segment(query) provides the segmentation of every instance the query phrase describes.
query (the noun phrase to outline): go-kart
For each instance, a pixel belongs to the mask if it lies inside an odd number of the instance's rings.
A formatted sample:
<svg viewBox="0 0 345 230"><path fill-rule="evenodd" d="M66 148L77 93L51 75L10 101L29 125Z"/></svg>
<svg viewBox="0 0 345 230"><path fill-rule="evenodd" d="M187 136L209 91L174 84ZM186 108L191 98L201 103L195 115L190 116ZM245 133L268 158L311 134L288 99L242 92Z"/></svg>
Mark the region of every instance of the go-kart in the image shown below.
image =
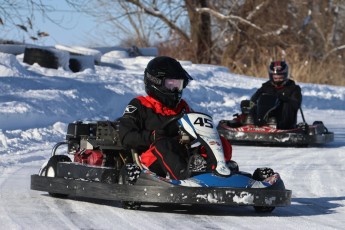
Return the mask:
<svg viewBox="0 0 345 230"><path fill-rule="evenodd" d="M256 118L253 115L252 108L242 107L242 114L235 114L233 120L221 120L217 127L218 132L233 144L255 145L282 146L301 147L322 145L334 141L334 133L328 130L322 121L315 121L311 124L307 124L301 107L299 110L303 121L295 125L295 127L290 129L277 129L277 121L275 117L271 116L278 107L280 102L274 95L262 95L258 102L254 111Z"/></svg>
<svg viewBox="0 0 345 230"><path fill-rule="evenodd" d="M118 131L119 121L76 122L69 124L65 141L57 143L53 148L50 159L43 165L37 174L31 176L31 189L48 192L52 197L63 197L72 196L121 201L124 208L129 209L137 209L144 203L203 204L212 205L253 206L257 212L272 212L275 207L288 206L291 202L291 190L287 190L279 174L275 172L270 168L257 168L253 174L241 171L234 167L231 171L224 162L223 149L219 135L210 116L200 113L189 113L171 118L167 123L176 123L179 127L179 137L181 142L190 150L194 149L201 145L205 146L207 153L212 155L216 162L216 167L211 171L197 173L184 180L174 180L167 177L160 176L144 167L140 162L140 155L133 149L127 150L120 144ZM67 144L67 154L57 154L57 149ZM137 175L133 181L133 168L140 168Z"/></svg>

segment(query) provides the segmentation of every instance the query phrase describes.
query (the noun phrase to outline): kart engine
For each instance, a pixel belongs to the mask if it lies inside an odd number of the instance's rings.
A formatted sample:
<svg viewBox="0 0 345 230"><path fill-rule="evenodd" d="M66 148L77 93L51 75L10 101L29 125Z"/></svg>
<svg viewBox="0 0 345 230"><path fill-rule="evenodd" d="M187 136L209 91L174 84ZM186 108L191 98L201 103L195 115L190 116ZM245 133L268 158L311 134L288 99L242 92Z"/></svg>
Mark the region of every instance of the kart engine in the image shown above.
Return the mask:
<svg viewBox="0 0 345 230"><path fill-rule="evenodd" d="M98 121L94 123L84 123L79 121L74 123L70 123L68 126L66 138L68 145L68 153L74 155L74 162L90 165L99 166L113 166L117 161L117 156L123 159L127 158L124 156L118 156L124 154L124 149L120 142L119 138L118 129L119 125L118 121L110 122L112 121Z"/></svg>

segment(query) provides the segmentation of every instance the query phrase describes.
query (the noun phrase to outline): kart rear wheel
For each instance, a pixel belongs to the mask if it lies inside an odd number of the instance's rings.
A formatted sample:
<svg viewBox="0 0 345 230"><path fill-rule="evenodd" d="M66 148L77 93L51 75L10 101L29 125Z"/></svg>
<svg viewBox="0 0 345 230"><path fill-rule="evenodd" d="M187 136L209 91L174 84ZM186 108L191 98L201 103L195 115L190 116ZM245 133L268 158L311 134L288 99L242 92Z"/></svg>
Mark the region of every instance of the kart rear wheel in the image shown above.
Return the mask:
<svg viewBox="0 0 345 230"><path fill-rule="evenodd" d="M44 171L46 177L56 177L57 173L57 164L60 162L71 162L71 160L68 156L64 155L55 155L50 158ZM49 191L49 195L53 197L61 198L65 198L69 196L65 194L51 193Z"/></svg>
<svg viewBox="0 0 345 230"><path fill-rule="evenodd" d="M264 168L258 168L254 171L253 175L253 179L258 181L262 181L268 178L273 175L274 175L274 173L273 169L266 167ZM255 211L258 213L271 213L275 208L276 207L264 206L254 206Z"/></svg>
<svg viewBox="0 0 345 230"><path fill-rule="evenodd" d="M40 176L46 176L47 166L48 161L46 161L42 166L39 171L38 174Z"/></svg>
<svg viewBox="0 0 345 230"><path fill-rule="evenodd" d="M123 209L133 210L137 210L140 209L141 205L141 203L140 202L126 201L122 201L122 205L121 203Z"/></svg>

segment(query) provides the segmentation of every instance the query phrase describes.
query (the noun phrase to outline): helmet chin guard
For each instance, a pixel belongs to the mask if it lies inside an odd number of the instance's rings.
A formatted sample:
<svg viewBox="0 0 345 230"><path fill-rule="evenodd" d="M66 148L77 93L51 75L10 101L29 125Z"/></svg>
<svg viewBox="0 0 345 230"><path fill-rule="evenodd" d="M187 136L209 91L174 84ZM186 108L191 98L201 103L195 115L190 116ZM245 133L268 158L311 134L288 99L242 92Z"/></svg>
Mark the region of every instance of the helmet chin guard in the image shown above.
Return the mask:
<svg viewBox="0 0 345 230"><path fill-rule="evenodd" d="M147 90L146 89L146 93L150 96L161 102L164 105L172 109L176 108L180 102L182 98L182 91L177 91L172 92L168 90L164 91L155 86L151 86L153 87L147 87L148 89L151 88L155 91Z"/></svg>

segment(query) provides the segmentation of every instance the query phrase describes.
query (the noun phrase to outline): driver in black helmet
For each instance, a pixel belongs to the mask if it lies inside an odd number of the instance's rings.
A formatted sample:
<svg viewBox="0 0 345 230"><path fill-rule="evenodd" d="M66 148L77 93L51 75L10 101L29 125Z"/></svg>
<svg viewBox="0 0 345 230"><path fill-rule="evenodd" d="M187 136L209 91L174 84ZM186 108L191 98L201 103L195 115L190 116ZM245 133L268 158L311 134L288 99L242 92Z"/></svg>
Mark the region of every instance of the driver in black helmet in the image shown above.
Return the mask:
<svg viewBox="0 0 345 230"><path fill-rule="evenodd" d="M139 96L131 100L120 119L120 130L119 132L122 144L136 150L140 155L141 164L157 174L164 177L168 174L171 179L184 179L190 176L188 161L186 158L188 155L186 148L180 144L176 138L178 131L178 127L174 125L170 125L167 129L162 130L162 124L178 114L191 112L191 108L182 97L183 90L192 79L190 75L186 72L178 61L170 57L162 56L152 59L148 64L144 73L144 78L145 90L148 96ZM224 149L226 149L225 158L227 161L231 161L231 145L226 141L222 139Z"/></svg>
<svg viewBox="0 0 345 230"><path fill-rule="evenodd" d="M250 100L249 104L245 103L245 106L253 107L253 105L258 105L260 98L264 95L271 95L278 99L277 108L272 111L272 116L274 116L276 120L278 129L291 129L296 127L297 117L297 112L301 105L302 99L301 89L293 80L289 79L289 69L287 63L284 61L274 61L270 63L268 72L269 74L269 81L263 83L261 87L253 94ZM257 122L257 118L253 120ZM254 111L256 111L255 108L254 106Z"/></svg>

